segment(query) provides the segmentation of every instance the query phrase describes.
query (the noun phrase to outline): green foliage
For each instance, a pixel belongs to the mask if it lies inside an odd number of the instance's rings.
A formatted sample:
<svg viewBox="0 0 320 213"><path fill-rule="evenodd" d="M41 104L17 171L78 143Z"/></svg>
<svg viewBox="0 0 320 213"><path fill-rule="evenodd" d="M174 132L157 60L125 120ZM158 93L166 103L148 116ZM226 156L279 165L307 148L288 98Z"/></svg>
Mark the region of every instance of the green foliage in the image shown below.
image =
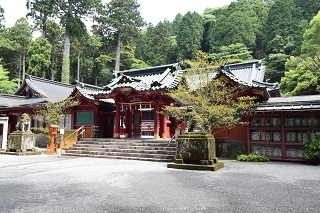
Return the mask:
<svg viewBox="0 0 320 213"><path fill-rule="evenodd" d="M317 15L310 21L309 27L305 32L303 36L304 40L303 40L301 49L303 54L311 55L319 55L320 47L320 36L319 38L320 30L320 10Z"/></svg>
<svg viewBox="0 0 320 213"><path fill-rule="evenodd" d="M178 88L167 93L174 101L170 106L166 106L164 110L173 117L179 120L183 120L186 118L192 122L189 126L189 131L192 131L193 125L192 123L195 122L198 128L203 132L211 133L211 127L224 127L231 128L237 125L244 124L242 121L242 116L244 116L251 107L255 106L255 98L242 95L246 88L242 86L228 85L221 81L212 79L216 71L216 67L208 63L208 55L199 51L196 60L192 61L189 60L185 61L191 68L187 70L185 78Z"/></svg>
<svg viewBox="0 0 320 213"><path fill-rule="evenodd" d="M302 153L304 158L309 160L311 159L315 159L320 160L320 132L317 132L315 136L315 140L311 142L312 141L304 141L303 153Z"/></svg>
<svg viewBox="0 0 320 213"><path fill-rule="evenodd" d="M285 66L287 71L286 70L285 75L281 80L280 86L282 91L285 95L297 95L316 94L320 91L318 87L320 80L320 74L319 70L320 64L320 42L318 34L320 31L320 11L310 22L310 26L306 31L304 35L304 39L302 43L302 52L303 54L298 57L290 57Z"/></svg>
<svg viewBox="0 0 320 213"><path fill-rule="evenodd" d="M80 101L76 98L78 97L68 97L68 98L61 101L57 103L49 102L45 104L38 105L33 108L34 110L34 117L38 120L44 121L47 125L50 124L59 124L60 120L69 112L71 108L80 104Z"/></svg>
<svg viewBox="0 0 320 213"><path fill-rule="evenodd" d="M17 48L15 52L15 58L19 63L18 67L19 72L17 76L21 77L22 74L23 78L26 72L26 56L28 48L32 40L32 31L31 27L25 18L21 18L16 21L15 25L11 28L10 29L10 38L15 44L13 45L17 46ZM20 72L22 69L22 73Z"/></svg>
<svg viewBox="0 0 320 213"><path fill-rule="evenodd" d="M315 94L318 80L318 78L316 75L315 76L313 71L309 69L309 63L311 62L309 58L304 60L298 57L291 56L287 62L286 63L286 67L287 71L285 73L284 77L281 78L280 88L281 88L283 95L287 96L302 95Z"/></svg>
<svg viewBox="0 0 320 213"><path fill-rule="evenodd" d="M239 0L231 2L230 5L219 8L207 8L202 15L190 12L183 15L178 13L172 22L164 21L144 29L139 28L145 25L139 11L140 7L137 0L121 0L103 1L104 7L101 0L26 0L28 12L27 17L33 21L33 31L40 31L52 46L50 67L45 68L46 78L50 72L52 79L62 80L66 83L75 80L78 69L80 69L81 77L86 83L95 84L110 81L104 78L104 73L109 77L115 67L114 63L117 58L120 69L134 68L164 64L173 63L185 58L194 59L199 49L206 52L218 63L222 64L231 61L222 58L231 57L233 62L243 61L250 57L267 60L267 77L270 82L279 82L284 75L284 67L286 58L293 56L298 57L301 53L301 45L303 40L303 58L310 57L311 62L308 69L313 72L317 65L319 32L317 30L318 20L315 19L303 37L304 32L312 18L320 11L320 2L313 0ZM4 17L4 11L0 7L0 58L3 58L3 65L9 72L9 79L16 78L25 72L33 72L24 64L20 65L21 61L30 61L26 53L32 38L31 29L26 20L19 20L14 28L7 28L3 25ZM86 35L84 21L90 21L91 17L96 17L92 31L95 37L99 37L99 46L94 45ZM122 51L121 64L118 55L113 53L119 43L123 49L132 49ZM101 62L103 58L112 58L110 62ZM79 45L72 44L75 40L79 40ZM63 52L63 40L67 41ZM85 50L79 54L79 47ZM232 48L238 52L230 53ZM63 57L62 52L69 55ZM235 56L241 53L241 57ZM318 76L317 72L312 74ZM87 42L84 38L88 38Z"/></svg>
<svg viewBox="0 0 320 213"><path fill-rule="evenodd" d="M118 71L120 70L120 55L121 44L127 45L133 42L134 38L138 37L138 28L143 26L144 22L142 18L139 10L140 6L136 0L112 0L107 3L101 12L101 16L96 16L95 21L99 24L95 28L101 35L107 36L114 35L116 38L116 53L115 70Z"/></svg>
<svg viewBox="0 0 320 213"><path fill-rule="evenodd" d="M285 70L285 64L287 60L289 57L290 56L282 53L278 53L276 54L270 54L267 59L266 62L266 78L268 81L269 82L280 82L282 77L284 76Z"/></svg>
<svg viewBox="0 0 320 213"><path fill-rule="evenodd" d="M237 156L237 161L254 162L266 162L270 160L266 157L266 156L258 154L253 154L251 153L247 155L246 154L242 154Z"/></svg>
<svg viewBox="0 0 320 213"><path fill-rule="evenodd" d="M209 54L209 58L214 61L217 62L222 60L230 62L232 61L234 62L238 61L238 62L252 59L251 53L247 47L246 48L245 44L239 43L235 43L237 44L232 44L228 46L222 46L220 47L220 51L217 53L215 53Z"/></svg>
<svg viewBox="0 0 320 213"><path fill-rule="evenodd" d="M41 31L42 35L46 35L48 26L47 24L50 18L52 18L57 14L58 10L53 0L27 0L27 1L26 5L28 10L27 17L32 17L33 19L34 24L34 28Z"/></svg>
<svg viewBox="0 0 320 213"><path fill-rule="evenodd" d="M44 37L40 37L32 41L28 50L28 56L29 54L28 61L28 70L30 74L41 77L46 77L46 69L50 66L51 62L51 58L52 46Z"/></svg>
<svg viewBox="0 0 320 213"><path fill-rule="evenodd" d="M5 94L12 94L17 90L18 86L18 79L14 79L10 81L8 76L9 72L4 69L2 64L0 64L0 93ZM1 59L0 61L1 63Z"/></svg>
<svg viewBox="0 0 320 213"><path fill-rule="evenodd" d="M154 27L150 26L148 29L146 36L147 43L146 47L146 63L152 66L156 66L164 64L167 64L170 60L170 52L172 44L169 25L167 22L160 22Z"/></svg>
<svg viewBox="0 0 320 213"><path fill-rule="evenodd" d="M179 28L177 36L177 43L179 51L180 59L193 59L196 57L197 53L201 48L201 44L204 30L202 23L202 18L198 13L194 12L193 13L189 12L181 19L181 20L179 24Z"/></svg>
<svg viewBox="0 0 320 213"><path fill-rule="evenodd" d="M267 20L263 30L264 33L265 43L264 43L267 53L277 53L279 52L274 52L273 45L277 36L285 40L289 37L295 34L298 30L299 23L300 23L297 15L297 9L293 0L276 0L272 6L269 11ZM292 54L290 52L285 54Z"/></svg>

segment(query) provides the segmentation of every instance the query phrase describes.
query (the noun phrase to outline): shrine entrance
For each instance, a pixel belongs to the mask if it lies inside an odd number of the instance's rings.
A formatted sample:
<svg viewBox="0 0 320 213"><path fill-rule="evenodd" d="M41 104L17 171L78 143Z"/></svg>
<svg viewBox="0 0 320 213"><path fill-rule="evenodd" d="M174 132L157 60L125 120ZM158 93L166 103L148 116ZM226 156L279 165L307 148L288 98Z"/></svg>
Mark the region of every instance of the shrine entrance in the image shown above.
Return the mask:
<svg viewBox="0 0 320 213"><path fill-rule="evenodd" d="M137 110L134 110L133 115L133 120L132 137L135 138L153 138L154 136L154 114L153 109L143 110L145 109L141 109Z"/></svg>
<svg viewBox="0 0 320 213"><path fill-rule="evenodd" d="M155 127L154 126L154 113L153 109L142 110L141 108L141 138L154 138Z"/></svg>

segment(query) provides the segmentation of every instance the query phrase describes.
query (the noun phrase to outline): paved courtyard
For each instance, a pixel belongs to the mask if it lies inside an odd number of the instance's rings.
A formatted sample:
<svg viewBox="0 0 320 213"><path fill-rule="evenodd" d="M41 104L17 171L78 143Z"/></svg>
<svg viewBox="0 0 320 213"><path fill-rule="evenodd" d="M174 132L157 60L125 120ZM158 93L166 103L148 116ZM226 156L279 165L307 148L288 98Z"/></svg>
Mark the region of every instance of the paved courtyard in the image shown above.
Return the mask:
<svg viewBox="0 0 320 213"><path fill-rule="evenodd" d="M193 171L170 169L166 168L166 163L106 159L96 158L84 158L42 155L34 156L18 156L0 155L0 213L19 212L39 212L43 213L52 212L95 212L144 212L148 213L155 212L191 212L252 212L256 213L265 212L315 212L320 212L320 166L303 165L296 163L273 162L265 163L248 163L232 161L225 161L225 168L215 172L209 171Z"/></svg>

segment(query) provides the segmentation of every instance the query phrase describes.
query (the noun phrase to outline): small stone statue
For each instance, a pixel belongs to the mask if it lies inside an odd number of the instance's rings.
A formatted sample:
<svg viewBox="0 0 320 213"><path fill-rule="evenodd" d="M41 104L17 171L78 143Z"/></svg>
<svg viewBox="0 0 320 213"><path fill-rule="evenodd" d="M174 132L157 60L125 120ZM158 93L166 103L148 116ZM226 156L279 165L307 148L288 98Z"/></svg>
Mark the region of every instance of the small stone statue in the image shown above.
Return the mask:
<svg viewBox="0 0 320 213"><path fill-rule="evenodd" d="M16 130L24 132L25 131L32 131L30 130L31 124L31 120L30 116L26 113L23 113L20 118L16 125Z"/></svg>

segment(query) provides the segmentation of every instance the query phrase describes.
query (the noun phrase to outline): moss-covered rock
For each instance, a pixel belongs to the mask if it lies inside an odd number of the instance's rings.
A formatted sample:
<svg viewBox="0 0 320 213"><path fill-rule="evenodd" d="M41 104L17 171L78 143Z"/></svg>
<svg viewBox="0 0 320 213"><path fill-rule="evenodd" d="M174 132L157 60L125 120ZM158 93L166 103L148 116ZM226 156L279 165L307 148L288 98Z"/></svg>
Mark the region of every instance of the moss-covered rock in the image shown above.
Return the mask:
<svg viewBox="0 0 320 213"><path fill-rule="evenodd" d="M200 133L186 133L182 135L179 135L176 142L177 146L175 159L175 163L182 164L192 164L211 165L217 162L216 158L215 145L215 141L214 137L210 134Z"/></svg>

